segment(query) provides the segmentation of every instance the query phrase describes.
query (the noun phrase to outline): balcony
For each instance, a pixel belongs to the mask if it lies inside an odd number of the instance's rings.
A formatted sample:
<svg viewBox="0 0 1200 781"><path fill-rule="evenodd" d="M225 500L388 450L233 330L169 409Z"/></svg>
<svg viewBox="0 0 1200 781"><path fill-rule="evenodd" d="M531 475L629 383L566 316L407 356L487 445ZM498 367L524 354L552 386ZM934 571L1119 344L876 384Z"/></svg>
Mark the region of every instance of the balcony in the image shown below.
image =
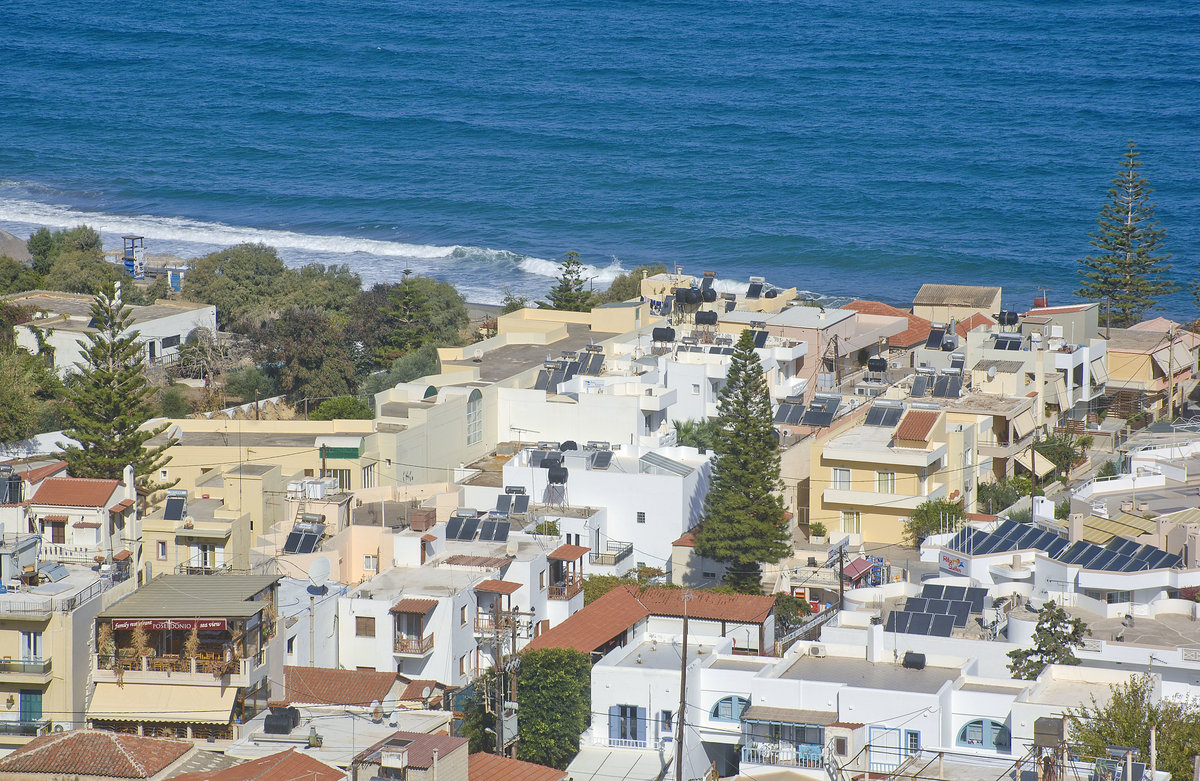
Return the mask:
<svg viewBox="0 0 1200 781"><path fill-rule="evenodd" d="M434 634L423 637L404 635L396 635L394 643L394 655L426 656L432 652L434 643Z"/></svg>
<svg viewBox="0 0 1200 781"><path fill-rule="evenodd" d="M17 660L7 659L0 659L0 676L4 676L14 681L34 680L43 682L48 679L52 666L50 659Z"/></svg>
<svg viewBox="0 0 1200 781"><path fill-rule="evenodd" d="M50 724L50 719L40 719L36 720L26 720L0 721L0 737L20 737L31 738L36 737L48 731Z"/></svg>
<svg viewBox="0 0 1200 781"><path fill-rule="evenodd" d="M824 757L821 745L799 744L784 742L760 742L743 746L741 761L746 763L799 768L824 768Z"/></svg>
<svg viewBox="0 0 1200 781"><path fill-rule="evenodd" d="M230 660L215 656L203 654L195 658L182 658L171 655L134 657L120 654L115 661L108 655L102 661L97 653L92 655L93 680L97 681L116 682L151 682L206 683L243 687L248 686L251 672L263 662L265 655L261 653L254 658Z"/></svg>
<svg viewBox="0 0 1200 781"><path fill-rule="evenodd" d="M474 634L492 637L496 632L505 633L511 632L512 628L512 620L511 616L505 614L501 614L498 621L492 613L480 613L476 615L474 623Z"/></svg>
<svg viewBox="0 0 1200 781"><path fill-rule="evenodd" d="M43 560L52 561L63 563L93 566L96 562L97 557L103 558L106 554L97 546L78 546L61 543L47 543L42 546L41 556Z"/></svg>
<svg viewBox="0 0 1200 781"><path fill-rule="evenodd" d="M614 566L632 554L633 550L632 543L613 540L607 542L603 553L594 550L589 552L589 562L594 565L607 566Z"/></svg>
<svg viewBox="0 0 1200 781"><path fill-rule="evenodd" d="M947 494L947 485L941 484L935 486L924 495L914 495L843 489L832 487L823 488L822 499L825 505L843 505L856 507L867 510L876 506L886 511L913 510L923 502L932 499L944 498Z"/></svg>
<svg viewBox="0 0 1200 781"><path fill-rule="evenodd" d="M548 589L548 598L552 600L557 600L566 601L581 593L583 589L583 583L582 578L576 578L557 585L551 585Z"/></svg>

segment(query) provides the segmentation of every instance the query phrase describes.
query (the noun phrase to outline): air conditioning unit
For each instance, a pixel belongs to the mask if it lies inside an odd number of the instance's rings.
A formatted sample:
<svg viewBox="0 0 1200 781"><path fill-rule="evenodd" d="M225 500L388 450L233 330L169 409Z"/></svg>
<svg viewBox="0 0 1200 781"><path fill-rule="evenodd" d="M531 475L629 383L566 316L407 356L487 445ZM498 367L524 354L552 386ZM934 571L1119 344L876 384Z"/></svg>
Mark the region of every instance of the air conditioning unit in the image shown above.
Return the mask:
<svg viewBox="0 0 1200 781"><path fill-rule="evenodd" d="M811 645L808 651L809 655L816 658L822 658L826 656L826 650L823 645Z"/></svg>

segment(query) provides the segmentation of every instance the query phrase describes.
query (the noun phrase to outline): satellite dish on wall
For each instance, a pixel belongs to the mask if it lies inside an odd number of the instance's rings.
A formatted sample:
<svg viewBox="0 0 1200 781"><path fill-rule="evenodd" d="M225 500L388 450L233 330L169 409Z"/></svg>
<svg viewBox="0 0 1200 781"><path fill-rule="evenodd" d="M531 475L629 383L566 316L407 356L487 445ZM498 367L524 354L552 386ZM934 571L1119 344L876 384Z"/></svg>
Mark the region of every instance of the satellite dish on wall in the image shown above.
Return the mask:
<svg viewBox="0 0 1200 781"><path fill-rule="evenodd" d="M331 573L331 564L328 558L324 557L320 557L313 560L309 567L307 576L310 583L309 591L313 593L323 593L324 588L328 581Z"/></svg>

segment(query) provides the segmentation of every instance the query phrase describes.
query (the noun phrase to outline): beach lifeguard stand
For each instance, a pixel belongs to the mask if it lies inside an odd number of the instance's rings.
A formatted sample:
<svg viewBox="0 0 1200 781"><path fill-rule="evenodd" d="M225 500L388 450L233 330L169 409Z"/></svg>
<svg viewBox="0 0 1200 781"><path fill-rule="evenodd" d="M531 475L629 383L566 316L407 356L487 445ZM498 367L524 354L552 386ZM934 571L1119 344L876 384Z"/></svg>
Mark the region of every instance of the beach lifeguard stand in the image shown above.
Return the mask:
<svg viewBox="0 0 1200 781"><path fill-rule="evenodd" d="M142 236L127 235L123 237L123 260L127 273L135 279L144 279L146 270L144 239Z"/></svg>

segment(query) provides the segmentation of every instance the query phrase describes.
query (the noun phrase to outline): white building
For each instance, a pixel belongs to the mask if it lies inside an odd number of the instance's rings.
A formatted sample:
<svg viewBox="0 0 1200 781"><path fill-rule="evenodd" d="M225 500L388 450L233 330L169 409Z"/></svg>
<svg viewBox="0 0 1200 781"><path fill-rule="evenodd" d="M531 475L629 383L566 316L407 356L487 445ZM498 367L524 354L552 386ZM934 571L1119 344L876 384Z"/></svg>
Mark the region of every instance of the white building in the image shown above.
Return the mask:
<svg viewBox="0 0 1200 781"><path fill-rule="evenodd" d="M86 344L86 335L92 331L90 308L94 298L88 295L46 291L31 291L5 296L1 300L14 305L31 308L36 314L31 322L15 327L17 346L36 354L40 351L38 338L33 331L37 328L53 353L54 369L62 376L76 370L77 365L83 363L81 340ZM148 306L130 306L132 328L137 331L137 341L144 346L146 360L151 364L173 361L190 333L197 329L207 329L210 334L217 334L216 306L178 300L159 300Z"/></svg>

